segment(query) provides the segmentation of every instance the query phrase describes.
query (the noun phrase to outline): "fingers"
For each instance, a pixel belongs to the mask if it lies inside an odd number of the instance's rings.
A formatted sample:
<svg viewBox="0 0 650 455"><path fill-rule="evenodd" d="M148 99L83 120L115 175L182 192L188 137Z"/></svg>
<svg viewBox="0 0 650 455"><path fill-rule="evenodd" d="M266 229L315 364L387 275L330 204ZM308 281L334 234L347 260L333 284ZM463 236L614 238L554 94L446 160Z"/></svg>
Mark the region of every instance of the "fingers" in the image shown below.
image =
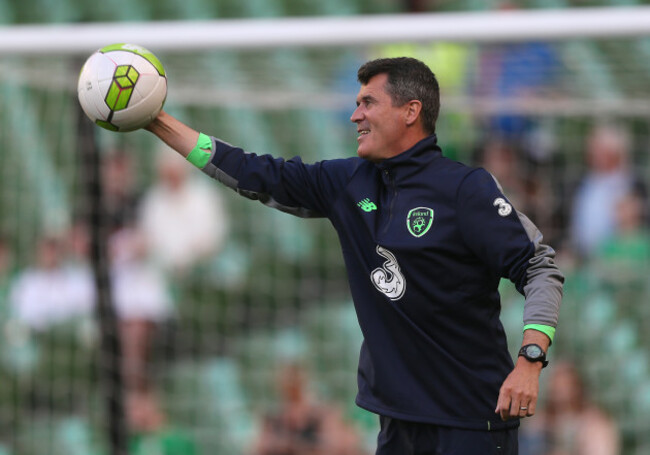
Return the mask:
<svg viewBox="0 0 650 455"><path fill-rule="evenodd" d="M533 416L535 412L536 404L536 399L533 397L521 397L516 395L511 396L502 392L499 397L495 413L499 414L503 421L516 418L523 418Z"/></svg>
<svg viewBox="0 0 650 455"><path fill-rule="evenodd" d="M509 415L510 405L510 399L504 395L503 391L500 392L496 408L495 413L499 414L502 421L508 420Z"/></svg>
<svg viewBox="0 0 650 455"><path fill-rule="evenodd" d="M536 399L531 399L528 403L527 405L522 405L526 407L527 407L526 413L525 417L530 417L534 415L535 414L536 406Z"/></svg>
<svg viewBox="0 0 650 455"><path fill-rule="evenodd" d="M495 413L499 414L502 420L506 420L516 418L534 416L539 389L539 376L541 369L541 365L531 363L527 361L522 361L517 363L514 370L510 373L504 382L499 392Z"/></svg>
<svg viewBox="0 0 650 455"><path fill-rule="evenodd" d="M519 406L518 413L517 417L522 418L529 417L533 415L534 415L534 411L530 410L534 408L529 403L528 405L522 404Z"/></svg>

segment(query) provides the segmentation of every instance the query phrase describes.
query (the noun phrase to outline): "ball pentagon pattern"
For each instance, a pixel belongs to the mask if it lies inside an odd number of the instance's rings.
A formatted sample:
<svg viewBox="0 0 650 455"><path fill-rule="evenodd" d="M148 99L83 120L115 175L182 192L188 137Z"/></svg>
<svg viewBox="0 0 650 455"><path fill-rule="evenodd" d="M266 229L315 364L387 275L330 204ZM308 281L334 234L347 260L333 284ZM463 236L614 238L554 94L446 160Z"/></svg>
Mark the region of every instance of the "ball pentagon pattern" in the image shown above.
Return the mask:
<svg viewBox="0 0 650 455"><path fill-rule="evenodd" d="M144 127L156 117L164 105L167 93L167 78L164 68L156 56L143 47L130 44L114 44L98 50L87 59L80 72L78 83L78 96L81 107L88 117L98 125L108 130L124 132L131 131Z"/></svg>

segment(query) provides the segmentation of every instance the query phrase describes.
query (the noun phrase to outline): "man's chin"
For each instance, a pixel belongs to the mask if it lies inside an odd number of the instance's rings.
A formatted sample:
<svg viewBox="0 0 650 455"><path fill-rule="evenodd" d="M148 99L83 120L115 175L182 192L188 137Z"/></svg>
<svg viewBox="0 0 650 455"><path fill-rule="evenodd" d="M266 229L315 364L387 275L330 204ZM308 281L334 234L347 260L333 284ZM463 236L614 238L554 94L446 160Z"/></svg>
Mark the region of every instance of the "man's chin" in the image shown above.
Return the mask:
<svg viewBox="0 0 650 455"><path fill-rule="evenodd" d="M370 153L359 148L358 147L357 154L360 158L376 163L382 160L377 158L378 157L373 157Z"/></svg>

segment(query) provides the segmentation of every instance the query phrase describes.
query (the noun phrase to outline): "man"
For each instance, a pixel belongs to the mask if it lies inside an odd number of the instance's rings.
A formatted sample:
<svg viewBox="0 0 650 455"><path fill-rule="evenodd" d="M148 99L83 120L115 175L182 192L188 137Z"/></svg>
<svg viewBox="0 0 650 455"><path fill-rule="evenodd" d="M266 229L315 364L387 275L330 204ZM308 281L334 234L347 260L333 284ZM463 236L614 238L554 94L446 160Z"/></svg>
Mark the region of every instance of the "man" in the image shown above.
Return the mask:
<svg viewBox="0 0 650 455"><path fill-rule="evenodd" d="M381 428L376 454L516 454L518 418L534 415L537 400L539 377L556 326L564 278L553 262L554 250L540 243L541 235L529 220L515 211L487 171L471 168L443 157L434 133L439 109L439 89L434 75L424 63L410 58L370 60L359 69L360 90L351 120L358 126L358 158L337 159L306 165L298 158L287 160L249 154L217 139L201 134L163 112L147 128L202 170L244 196L301 217L328 217L338 233L348 272L349 283L364 340L359 360L357 405L380 415ZM499 318L500 304L497 288L501 276L510 278L525 297L523 346L528 346L513 366Z"/></svg>

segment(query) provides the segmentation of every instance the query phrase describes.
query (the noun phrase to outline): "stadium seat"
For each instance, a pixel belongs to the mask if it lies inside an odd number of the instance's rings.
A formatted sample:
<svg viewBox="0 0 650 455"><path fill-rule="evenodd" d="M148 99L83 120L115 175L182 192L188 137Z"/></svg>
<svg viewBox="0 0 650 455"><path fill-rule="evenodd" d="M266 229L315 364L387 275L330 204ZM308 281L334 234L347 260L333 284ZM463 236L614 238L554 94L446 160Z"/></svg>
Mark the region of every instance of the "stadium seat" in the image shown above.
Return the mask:
<svg viewBox="0 0 650 455"><path fill-rule="evenodd" d="M87 422L81 418L77 417L69 417L61 420L57 425L56 438L56 446L62 454L71 455L99 455L101 452L94 446L92 432Z"/></svg>
<svg viewBox="0 0 650 455"><path fill-rule="evenodd" d="M21 145L21 151L20 159L15 162L16 169L26 176L30 190L23 195L22 204L32 204L37 208L37 212L46 228L55 229L61 229L66 221L63 217L70 211L70 204L66 192L66 188L54 164L56 142L47 140L44 130L39 126L38 110L37 106L39 101L34 93L15 81L4 81L0 86L0 109L6 113L5 121L9 122L10 140ZM40 224L35 219L30 220L17 220L34 225Z"/></svg>
<svg viewBox="0 0 650 455"><path fill-rule="evenodd" d="M215 418L224 430L224 435L228 435L229 443L235 447L244 449L251 440L255 432L254 423L248 411L246 397L240 382L240 375L237 365L232 359L224 358L214 358L204 366L203 381L204 388L210 401L208 405L210 411L216 413Z"/></svg>

